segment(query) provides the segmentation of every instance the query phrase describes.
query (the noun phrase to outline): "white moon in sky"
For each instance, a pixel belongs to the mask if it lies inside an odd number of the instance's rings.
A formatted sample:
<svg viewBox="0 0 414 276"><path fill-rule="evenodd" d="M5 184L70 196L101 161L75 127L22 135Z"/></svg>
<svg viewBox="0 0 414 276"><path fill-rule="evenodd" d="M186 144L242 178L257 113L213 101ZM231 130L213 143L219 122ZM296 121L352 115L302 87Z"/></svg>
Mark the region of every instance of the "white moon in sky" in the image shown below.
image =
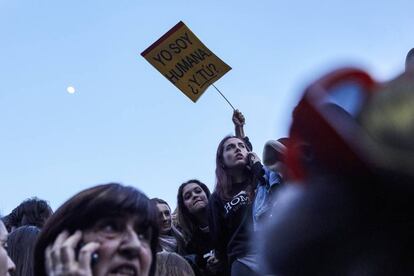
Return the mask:
<svg viewBox="0 0 414 276"><path fill-rule="evenodd" d="M66 87L68 88L66 89L69 94L74 94L76 91L74 87L72 86L68 86L70 87Z"/></svg>

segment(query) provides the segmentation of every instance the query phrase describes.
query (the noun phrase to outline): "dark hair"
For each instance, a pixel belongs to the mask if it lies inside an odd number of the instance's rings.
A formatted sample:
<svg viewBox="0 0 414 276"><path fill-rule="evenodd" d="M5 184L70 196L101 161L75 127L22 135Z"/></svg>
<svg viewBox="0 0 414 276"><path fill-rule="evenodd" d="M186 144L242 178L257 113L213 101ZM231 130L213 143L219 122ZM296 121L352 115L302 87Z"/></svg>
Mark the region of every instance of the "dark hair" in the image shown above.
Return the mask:
<svg viewBox="0 0 414 276"><path fill-rule="evenodd" d="M158 198L152 198L150 201L154 203L155 205L158 204L164 204L166 205L171 209L169 205L165 200Z"/></svg>
<svg viewBox="0 0 414 276"><path fill-rule="evenodd" d="M9 232L10 232L13 227L18 227L26 225L32 225L37 227L42 228L48 218L52 215L53 211L46 201L38 198L34 197L25 200L20 204L8 215L3 218L4 223Z"/></svg>
<svg viewBox="0 0 414 276"><path fill-rule="evenodd" d="M245 144L244 140L238 137L229 135L223 138L219 144L217 149L216 158L216 171L215 169L216 177L216 182L215 191L222 200L230 200L233 195L231 194L232 190L232 181L230 176L227 172L225 164L223 159L224 145L226 141L232 138L237 138ZM254 182L252 175L249 175L250 179L249 180L250 182Z"/></svg>
<svg viewBox="0 0 414 276"><path fill-rule="evenodd" d="M158 243L158 226L157 211L146 195L133 187L125 186L115 183L100 185L81 191L68 200L51 216L42 230L35 248L35 275L40 276L46 275L45 268L45 250L47 246L53 243L56 238L62 231L66 230L70 233L74 233L77 230L84 230L93 226L99 219L109 217L129 214L138 216L145 227L150 227L152 234L150 244L153 259L150 271L150 275L154 275L156 259L156 250Z"/></svg>
<svg viewBox="0 0 414 276"><path fill-rule="evenodd" d="M200 181L196 179L191 179L181 184L178 190L177 197L177 218L178 222L185 244L188 244L192 239L195 232L198 227L195 222L196 221L194 217L187 208L184 203L183 194L184 187L190 183L194 183L198 185L205 193L208 199L210 197L211 193L206 185Z"/></svg>
<svg viewBox="0 0 414 276"><path fill-rule="evenodd" d="M27 226L27 225L18 228L8 235L8 248L7 250L10 257L15 264L16 270L10 274L19 276L21 275L30 276L34 275L33 266L34 265L33 261L34 249L37 238L40 232L39 228L35 226Z"/></svg>

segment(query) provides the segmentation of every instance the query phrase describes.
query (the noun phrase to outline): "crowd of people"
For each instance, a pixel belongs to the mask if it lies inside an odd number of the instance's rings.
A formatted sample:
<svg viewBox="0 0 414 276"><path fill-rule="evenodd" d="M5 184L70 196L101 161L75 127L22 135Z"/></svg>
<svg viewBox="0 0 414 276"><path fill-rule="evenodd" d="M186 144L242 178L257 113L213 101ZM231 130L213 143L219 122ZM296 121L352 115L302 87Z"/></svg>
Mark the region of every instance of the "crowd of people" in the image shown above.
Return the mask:
<svg viewBox="0 0 414 276"><path fill-rule="evenodd" d="M351 68L340 69L327 74L310 85L294 110L289 137L268 141L264 146L262 162L244 132L245 117L236 109L232 118L235 128L235 136L225 136L218 145L216 154L215 187L211 193L207 185L196 179L191 179L179 185L175 211L161 198L149 198L137 188L114 183L100 185L81 191L69 199L53 212L46 201L36 198L27 199L0 220L0 275L48 276L159 275L191 275L204 276L229 275L412 275L414 271L412 256L414 221L412 197L414 193L414 48L406 57L406 71L393 80L382 83L376 82L364 71Z"/></svg>

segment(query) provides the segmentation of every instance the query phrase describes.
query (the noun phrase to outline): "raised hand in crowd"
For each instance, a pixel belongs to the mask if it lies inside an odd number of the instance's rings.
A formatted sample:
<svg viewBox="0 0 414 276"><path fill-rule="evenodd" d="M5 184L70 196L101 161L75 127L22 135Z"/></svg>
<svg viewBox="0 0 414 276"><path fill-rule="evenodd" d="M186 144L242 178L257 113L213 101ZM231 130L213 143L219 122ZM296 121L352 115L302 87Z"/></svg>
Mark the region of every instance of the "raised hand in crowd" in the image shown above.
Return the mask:
<svg viewBox="0 0 414 276"><path fill-rule="evenodd" d="M235 128L235 132L236 136L240 138L244 138L245 136L243 127L245 124L245 118L243 114L237 109L235 109L232 118Z"/></svg>

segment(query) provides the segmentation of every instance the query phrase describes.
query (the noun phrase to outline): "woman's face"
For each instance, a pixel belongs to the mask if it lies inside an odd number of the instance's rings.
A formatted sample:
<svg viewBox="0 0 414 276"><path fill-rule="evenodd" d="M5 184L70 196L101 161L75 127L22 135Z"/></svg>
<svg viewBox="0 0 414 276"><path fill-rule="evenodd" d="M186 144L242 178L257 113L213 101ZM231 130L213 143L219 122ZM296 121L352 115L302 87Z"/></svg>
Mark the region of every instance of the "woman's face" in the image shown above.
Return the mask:
<svg viewBox="0 0 414 276"><path fill-rule="evenodd" d="M11 272L15 270L15 266L13 262L8 255L7 250L7 241L8 233L6 228L1 220L0 221L0 272L0 276L9 276Z"/></svg>
<svg viewBox="0 0 414 276"><path fill-rule="evenodd" d="M172 227L172 222L171 211L168 205L163 203L158 203L156 204L158 211L159 221L159 225L160 233L163 234L168 234Z"/></svg>
<svg viewBox="0 0 414 276"><path fill-rule="evenodd" d="M185 206L189 212L190 214L194 214L207 207L208 203L208 199L206 194L202 188L196 183L190 183L186 185L185 185L182 192L183 201Z"/></svg>
<svg viewBox="0 0 414 276"><path fill-rule="evenodd" d="M243 141L237 138L229 138L224 142L223 147L223 161L226 168L230 168L231 169L233 168L244 167L246 166L248 161L247 159L248 153L249 153L245 144Z"/></svg>
<svg viewBox="0 0 414 276"><path fill-rule="evenodd" d="M92 265L93 276L136 276L141 275L148 276L152 261L152 253L150 245L152 236L151 230L142 226L142 224L137 216L127 215L122 217L112 217L100 220L90 229L84 231L83 241L86 243L91 242L98 242L100 246L97 252L98 256L96 263Z"/></svg>

